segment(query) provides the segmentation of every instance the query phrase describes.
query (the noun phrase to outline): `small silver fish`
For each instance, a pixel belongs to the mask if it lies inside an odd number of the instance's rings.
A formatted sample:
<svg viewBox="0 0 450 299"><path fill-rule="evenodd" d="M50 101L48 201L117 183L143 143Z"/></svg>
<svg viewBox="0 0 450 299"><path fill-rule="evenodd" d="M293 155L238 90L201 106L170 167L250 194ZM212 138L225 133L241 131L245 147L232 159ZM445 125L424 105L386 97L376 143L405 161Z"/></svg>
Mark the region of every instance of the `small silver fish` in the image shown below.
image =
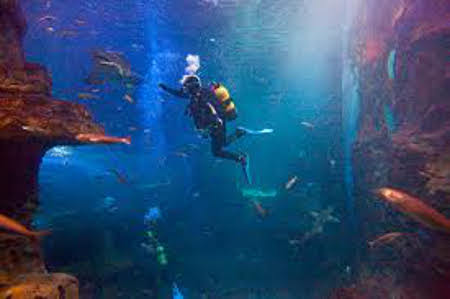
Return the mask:
<svg viewBox="0 0 450 299"><path fill-rule="evenodd" d="M123 99L132 104L134 103L134 99L128 94L125 94L123 97Z"/></svg>
<svg viewBox="0 0 450 299"><path fill-rule="evenodd" d="M93 94L87 93L78 93L77 96L78 99L87 100L98 100L101 98L98 96Z"/></svg>
<svg viewBox="0 0 450 299"><path fill-rule="evenodd" d="M305 127L310 129L314 129L315 126L311 123L303 121L303 122L300 123L301 125Z"/></svg>
<svg viewBox="0 0 450 299"><path fill-rule="evenodd" d="M86 25L86 21L79 19L75 19L74 23L78 26L81 26Z"/></svg>
<svg viewBox="0 0 450 299"><path fill-rule="evenodd" d="M289 245L294 246L300 245L301 243L301 241L296 239L292 239L288 241Z"/></svg>
<svg viewBox="0 0 450 299"><path fill-rule="evenodd" d="M291 178L286 182L285 187L285 189L288 190L292 189L298 181L300 179L296 176L295 176Z"/></svg>
<svg viewBox="0 0 450 299"><path fill-rule="evenodd" d="M37 133L46 133L46 130L43 129L38 127L32 126L22 126L22 129L26 131Z"/></svg>
<svg viewBox="0 0 450 299"><path fill-rule="evenodd" d="M46 15L38 19L38 22L51 21L56 20L56 17L50 15Z"/></svg>

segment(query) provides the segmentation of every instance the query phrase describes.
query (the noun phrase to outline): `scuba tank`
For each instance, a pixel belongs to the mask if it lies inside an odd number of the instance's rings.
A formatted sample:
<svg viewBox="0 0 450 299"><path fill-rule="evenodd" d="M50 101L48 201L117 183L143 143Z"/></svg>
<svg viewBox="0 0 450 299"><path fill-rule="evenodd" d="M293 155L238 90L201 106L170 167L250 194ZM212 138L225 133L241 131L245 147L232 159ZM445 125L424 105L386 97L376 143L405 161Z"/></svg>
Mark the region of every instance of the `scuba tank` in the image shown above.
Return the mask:
<svg viewBox="0 0 450 299"><path fill-rule="evenodd" d="M214 94L217 100L218 104L218 105L221 109L224 116L225 120L229 121L233 120L237 118L237 113L235 105L226 87L220 83L213 83L211 87L211 90Z"/></svg>

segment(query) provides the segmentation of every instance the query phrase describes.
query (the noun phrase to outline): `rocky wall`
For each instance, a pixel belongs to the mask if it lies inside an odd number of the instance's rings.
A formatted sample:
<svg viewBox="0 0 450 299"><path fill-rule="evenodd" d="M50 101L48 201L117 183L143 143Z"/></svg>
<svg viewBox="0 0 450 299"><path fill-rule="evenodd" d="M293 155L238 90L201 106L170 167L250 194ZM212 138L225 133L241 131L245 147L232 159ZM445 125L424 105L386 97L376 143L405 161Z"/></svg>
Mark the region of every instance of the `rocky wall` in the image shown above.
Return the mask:
<svg viewBox="0 0 450 299"><path fill-rule="evenodd" d="M101 143L97 136L104 136L104 129L94 122L88 111L80 105L51 98L51 79L44 66L25 61L22 45L22 40L26 30L26 23L18 0L0 0L0 176L0 189L2 193L0 200L0 213L30 228L33 214L38 206L38 173L42 157L49 148L58 145L74 145L83 143ZM78 298L78 283L76 278L61 274L47 274L39 240L5 232L0 235L0 298ZM86 138L81 142L76 138L80 134L96 134L93 142Z"/></svg>
<svg viewBox="0 0 450 299"><path fill-rule="evenodd" d="M358 74L360 103L361 107L358 136L353 148L353 163L355 183L356 210L360 217L361 234L366 241L387 232L396 231L411 233L410 237L381 249L367 251L363 254L360 277L356 285L335 294L336 298L386 298L386 294L399 294L406 297L395 298L438 298L450 290L450 236L430 231L411 220L376 198L373 193L374 188L390 187L402 190L419 198L450 218L450 90L450 65L449 61L450 37L450 2L446 0L362 0L351 33L351 47L354 71ZM387 280L384 285L372 283Z"/></svg>

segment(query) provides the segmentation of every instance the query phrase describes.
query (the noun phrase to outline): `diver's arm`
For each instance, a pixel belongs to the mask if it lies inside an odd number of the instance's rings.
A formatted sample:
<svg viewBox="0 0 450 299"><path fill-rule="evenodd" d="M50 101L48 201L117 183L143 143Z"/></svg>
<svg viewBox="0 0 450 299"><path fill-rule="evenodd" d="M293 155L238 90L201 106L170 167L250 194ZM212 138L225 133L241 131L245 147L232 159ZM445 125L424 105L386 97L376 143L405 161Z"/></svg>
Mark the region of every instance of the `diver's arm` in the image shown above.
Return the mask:
<svg viewBox="0 0 450 299"><path fill-rule="evenodd" d="M223 123L222 119L218 116L218 114L216 110L211 103L207 102L209 103L206 103L211 112L211 114L215 117L215 121L219 124L222 125Z"/></svg>
<svg viewBox="0 0 450 299"><path fill-rule="evenodd" d="M183 98L188 98L189 96L185 93L184 93L182 89L177 89L171 88L162 83L161 83L157 85L159 86L158 87L168 93L174 96L180 97Z"/></svg>

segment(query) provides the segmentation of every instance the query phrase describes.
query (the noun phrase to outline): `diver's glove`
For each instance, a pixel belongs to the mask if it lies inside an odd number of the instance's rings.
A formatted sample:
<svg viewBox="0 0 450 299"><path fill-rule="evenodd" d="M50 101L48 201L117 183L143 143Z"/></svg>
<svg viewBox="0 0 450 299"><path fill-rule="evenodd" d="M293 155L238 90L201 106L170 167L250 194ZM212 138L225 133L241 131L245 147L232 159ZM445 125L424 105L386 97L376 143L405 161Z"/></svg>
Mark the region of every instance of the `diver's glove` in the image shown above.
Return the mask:
<svg viewBox="0 0 450 299"><path fill-rule="evenodd" d="M223 121L220 117L216 117L215 119L214 126L218 127L223 126Z"/></svg>

